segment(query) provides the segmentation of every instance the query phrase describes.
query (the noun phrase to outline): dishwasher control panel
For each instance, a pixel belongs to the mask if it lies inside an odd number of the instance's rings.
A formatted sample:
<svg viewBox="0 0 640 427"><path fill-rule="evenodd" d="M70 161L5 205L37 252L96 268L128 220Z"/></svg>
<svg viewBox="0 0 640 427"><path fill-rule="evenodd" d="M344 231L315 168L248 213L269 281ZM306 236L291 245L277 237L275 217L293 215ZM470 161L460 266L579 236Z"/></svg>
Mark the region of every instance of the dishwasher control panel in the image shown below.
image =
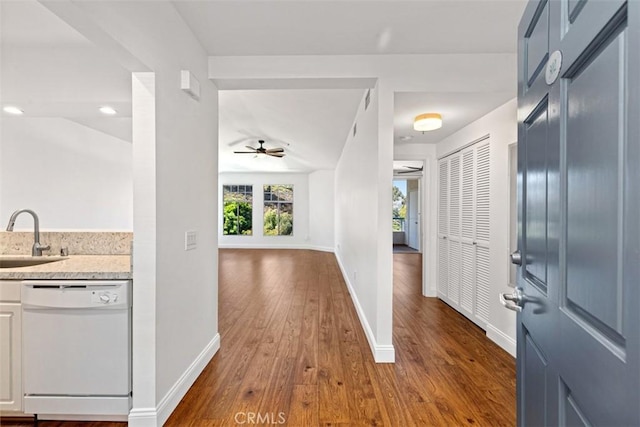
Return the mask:
<svg viewBox="0 0 640 427"><path fill-rule="evenodd" d="M119 299L119 295L118 292L114 292L109 290L103 290L97 291L95 290L91 292L91 301L97 304L106 304L117 303Z"/></svg>
<svg viewBox="0 0 640 427"><path fill-rule="evenodd" d="M22 302L25 307L62 308L124 308L131 307L130 288L130 281L116 280L112 281L106 280L99 281L89 280L85 281L75 280L30 280L23 282L21 293Z"/></svg>

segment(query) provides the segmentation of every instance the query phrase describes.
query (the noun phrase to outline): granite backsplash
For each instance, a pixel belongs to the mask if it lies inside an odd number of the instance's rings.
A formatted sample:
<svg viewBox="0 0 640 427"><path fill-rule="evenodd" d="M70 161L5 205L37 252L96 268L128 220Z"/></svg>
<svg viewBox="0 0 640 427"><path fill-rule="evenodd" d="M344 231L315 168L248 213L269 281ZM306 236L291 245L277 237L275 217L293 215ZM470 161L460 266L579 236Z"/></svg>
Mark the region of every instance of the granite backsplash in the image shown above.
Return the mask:
<svg viewBox="0 0 640 427"><path fill-rule="evenodd" d="M50 250L43 251L43 255L60 255L61 249L66 248L69 255L130 255L133 232L96 232L72 231L68 232L44 231L40 233L40 243L45 246L50 245ZM0 231L0 254L11 255L29 255L34 242L34 232L14 232Z"/></svg>

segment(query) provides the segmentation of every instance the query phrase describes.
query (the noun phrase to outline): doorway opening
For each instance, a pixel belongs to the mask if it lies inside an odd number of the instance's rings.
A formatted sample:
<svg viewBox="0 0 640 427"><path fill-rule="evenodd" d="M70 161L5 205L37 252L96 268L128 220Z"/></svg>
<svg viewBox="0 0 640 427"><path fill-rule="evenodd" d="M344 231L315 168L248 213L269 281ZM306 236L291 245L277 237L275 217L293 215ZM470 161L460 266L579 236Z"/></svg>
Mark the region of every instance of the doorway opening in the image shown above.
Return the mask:
<svg viewBox="0 0 640 427"><path fill-rule="evenodd" d="M395 178L393 182L393 245L394 253L401 253L405 252L420 253L421 249L420 234L421 225L420 216L421 212L420 205L420 182L419 178Z"/></svg>
<svg viewBox="0 0 640 427"><path fill-rule="evenodd" d="M393 217L393 253L422 253L422 212L421 181L424 165L424 161L395 161L394 166L394 177L392 189Z"/></svg>

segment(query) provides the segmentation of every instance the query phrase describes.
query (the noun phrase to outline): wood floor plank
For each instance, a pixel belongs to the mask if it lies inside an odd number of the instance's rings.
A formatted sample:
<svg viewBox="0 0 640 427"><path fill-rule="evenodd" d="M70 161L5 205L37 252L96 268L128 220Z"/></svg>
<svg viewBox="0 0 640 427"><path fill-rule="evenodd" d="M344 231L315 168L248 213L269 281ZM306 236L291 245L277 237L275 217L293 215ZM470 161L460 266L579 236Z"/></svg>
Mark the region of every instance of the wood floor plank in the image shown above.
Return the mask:
<svg viewBox="0 0 640 427"><path fill-rule="evenodd" d="M318 389L316 385L310 384L306 385L294 385L290 404L288 417L286 417L287 424L291 426L315 426L319 425L318 416L319 411L318 406Z"/></svg>

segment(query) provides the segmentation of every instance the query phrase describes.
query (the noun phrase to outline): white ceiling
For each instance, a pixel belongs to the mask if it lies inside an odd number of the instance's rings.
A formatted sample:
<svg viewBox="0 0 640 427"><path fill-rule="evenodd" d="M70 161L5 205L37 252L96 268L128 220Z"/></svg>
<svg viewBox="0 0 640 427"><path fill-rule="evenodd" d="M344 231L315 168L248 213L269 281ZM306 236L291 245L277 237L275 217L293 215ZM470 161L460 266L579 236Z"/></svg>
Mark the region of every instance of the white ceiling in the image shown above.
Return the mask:
<svg viewBox="0 0 640 427"><path fill-rule="evenodd" d="M394 95L394 139L396 144L436 143L486 114L514 97L514 92L478 92L454 93L449 92L439 93L415 93L401 92ZM413 129L414 118L421 113L436 112L442 114L443 126L438 130L426 132L418 132Z"/></svg>
<svg viewBox="0 0 640 427"><path fill-rule="evenodd" d="M517 24L527 0L489 0L339 1L216 0L198 1L179 0L172 2L210 56L266 55L328 55L486 53L515 53ZM344 108L336 102L337 91L303 91L290 98L281 94L295 91L281 91L263 95L256 93L228 91L221 97L220 124L221 146L221 170L268 170L279 167L307 170L332 167L330 160L340 151L350 129L355 108ZM514 76L513 91L489 93L484 86L471 92L396 93L394 104L394 140L395 144L414 143L436 143L514 97L516 85ZM287 160L273 159L261 163L231 155L227 143L238 140L243 134L266 139L272 138L294 142ZM412 130L413 117L426 112L438 112L443 115L444 125L440 130L423 134ZM310 103L328 107L327 111L317 110L321 120L305 117L312 109L291 107ZM229 105L243 105L243 111L226 111ZM355 105L362 94L356 94L346 105ZM294 129L293 123L304 123L298 134ZM243 103L250 95L254 100L253 105ZM400 139L408 136L413 138L407 141ZM335 121L336 127L326 126ZM347 115L338 119L338 113Z"/></svg>
<svg viewBox="0 0 640 427"><path fill-rule="evenodd" d="M2 116L17 120L23 117L50 117L64 118L93 129L131 142L131 76L129 72L111 60L100 50L79 33L35 0L6 1L0 0L0 87L2 94L2 105L15 105L25 111L24 116L14 117L2 112ZM113 106L119 114L113 116L105 116L99 112L98 108L105 105Z"/></svg>
<svg viewBox="0 0 640 427"><path fill-rule="evenodd" d="M38 47L58 48L63 47L86 47L92 45L88 40L57 17L35 0L1 0L0 5L0 33L3 46Z"/></svg>
<svg viewBox="0 0 640 427"><path fill-rule="evenodd" d="M264 90L242 91L221 91L219 98L219 143L220 147L219 168L221 172L246 171L260 170L272 172L295 171L305 171L334 168L341 154L343 146L354 119L357 108L364 94L363 90L353 89L351 90ZM246 146L258 147L258 139L265 140L265 148L281 147L285 149L285 157L281 158L243 154L234 154L233 151L245 151Z"/></svg>
<svg viewBox="0 0 640 427"><path fill-rule="evenodd" d="M324 0L247 0L202 1L180 0L172 2L209 55L337 55L455 53L515 53L516 28L526 0L416 0L412 1ZM20 104L31 116L62 117L130 141L130 113L131 95L130 74L107 58L81 35L35 0L0 1L0 35L2 62L0 72L3 105L9 103ZM305 171L335 167L364 90L299 90L220 91L220 171ZM413 136L409 143L435 143L515 96L515 77L512 92L488 92L485 86L470 92L397 93L395 97L394 133L396 144L403 144L401 136ZM273 146L283 146L288 154L284 159L254 159L248 154L244 159L229 153L235 149L257 144L257 139L264 139ZM432 111L443 113L444 127L438 131L422 134L411 130L414 115ZM102 117L96 111L97 106L113 103L120 112L117 118Z"/></svg>
<svg viewBox="0 0 640 427"><path fill-rule="evenodd" d="M514 53L516 48L515 26L523 11L526 0L424 0L402 1L398 0L376 1L349 0L331 1L326 0L306 1L254 1L222 0L195 1L180 0L172 2L210 55L303 55L409 54L448 53Z"/></svg>

